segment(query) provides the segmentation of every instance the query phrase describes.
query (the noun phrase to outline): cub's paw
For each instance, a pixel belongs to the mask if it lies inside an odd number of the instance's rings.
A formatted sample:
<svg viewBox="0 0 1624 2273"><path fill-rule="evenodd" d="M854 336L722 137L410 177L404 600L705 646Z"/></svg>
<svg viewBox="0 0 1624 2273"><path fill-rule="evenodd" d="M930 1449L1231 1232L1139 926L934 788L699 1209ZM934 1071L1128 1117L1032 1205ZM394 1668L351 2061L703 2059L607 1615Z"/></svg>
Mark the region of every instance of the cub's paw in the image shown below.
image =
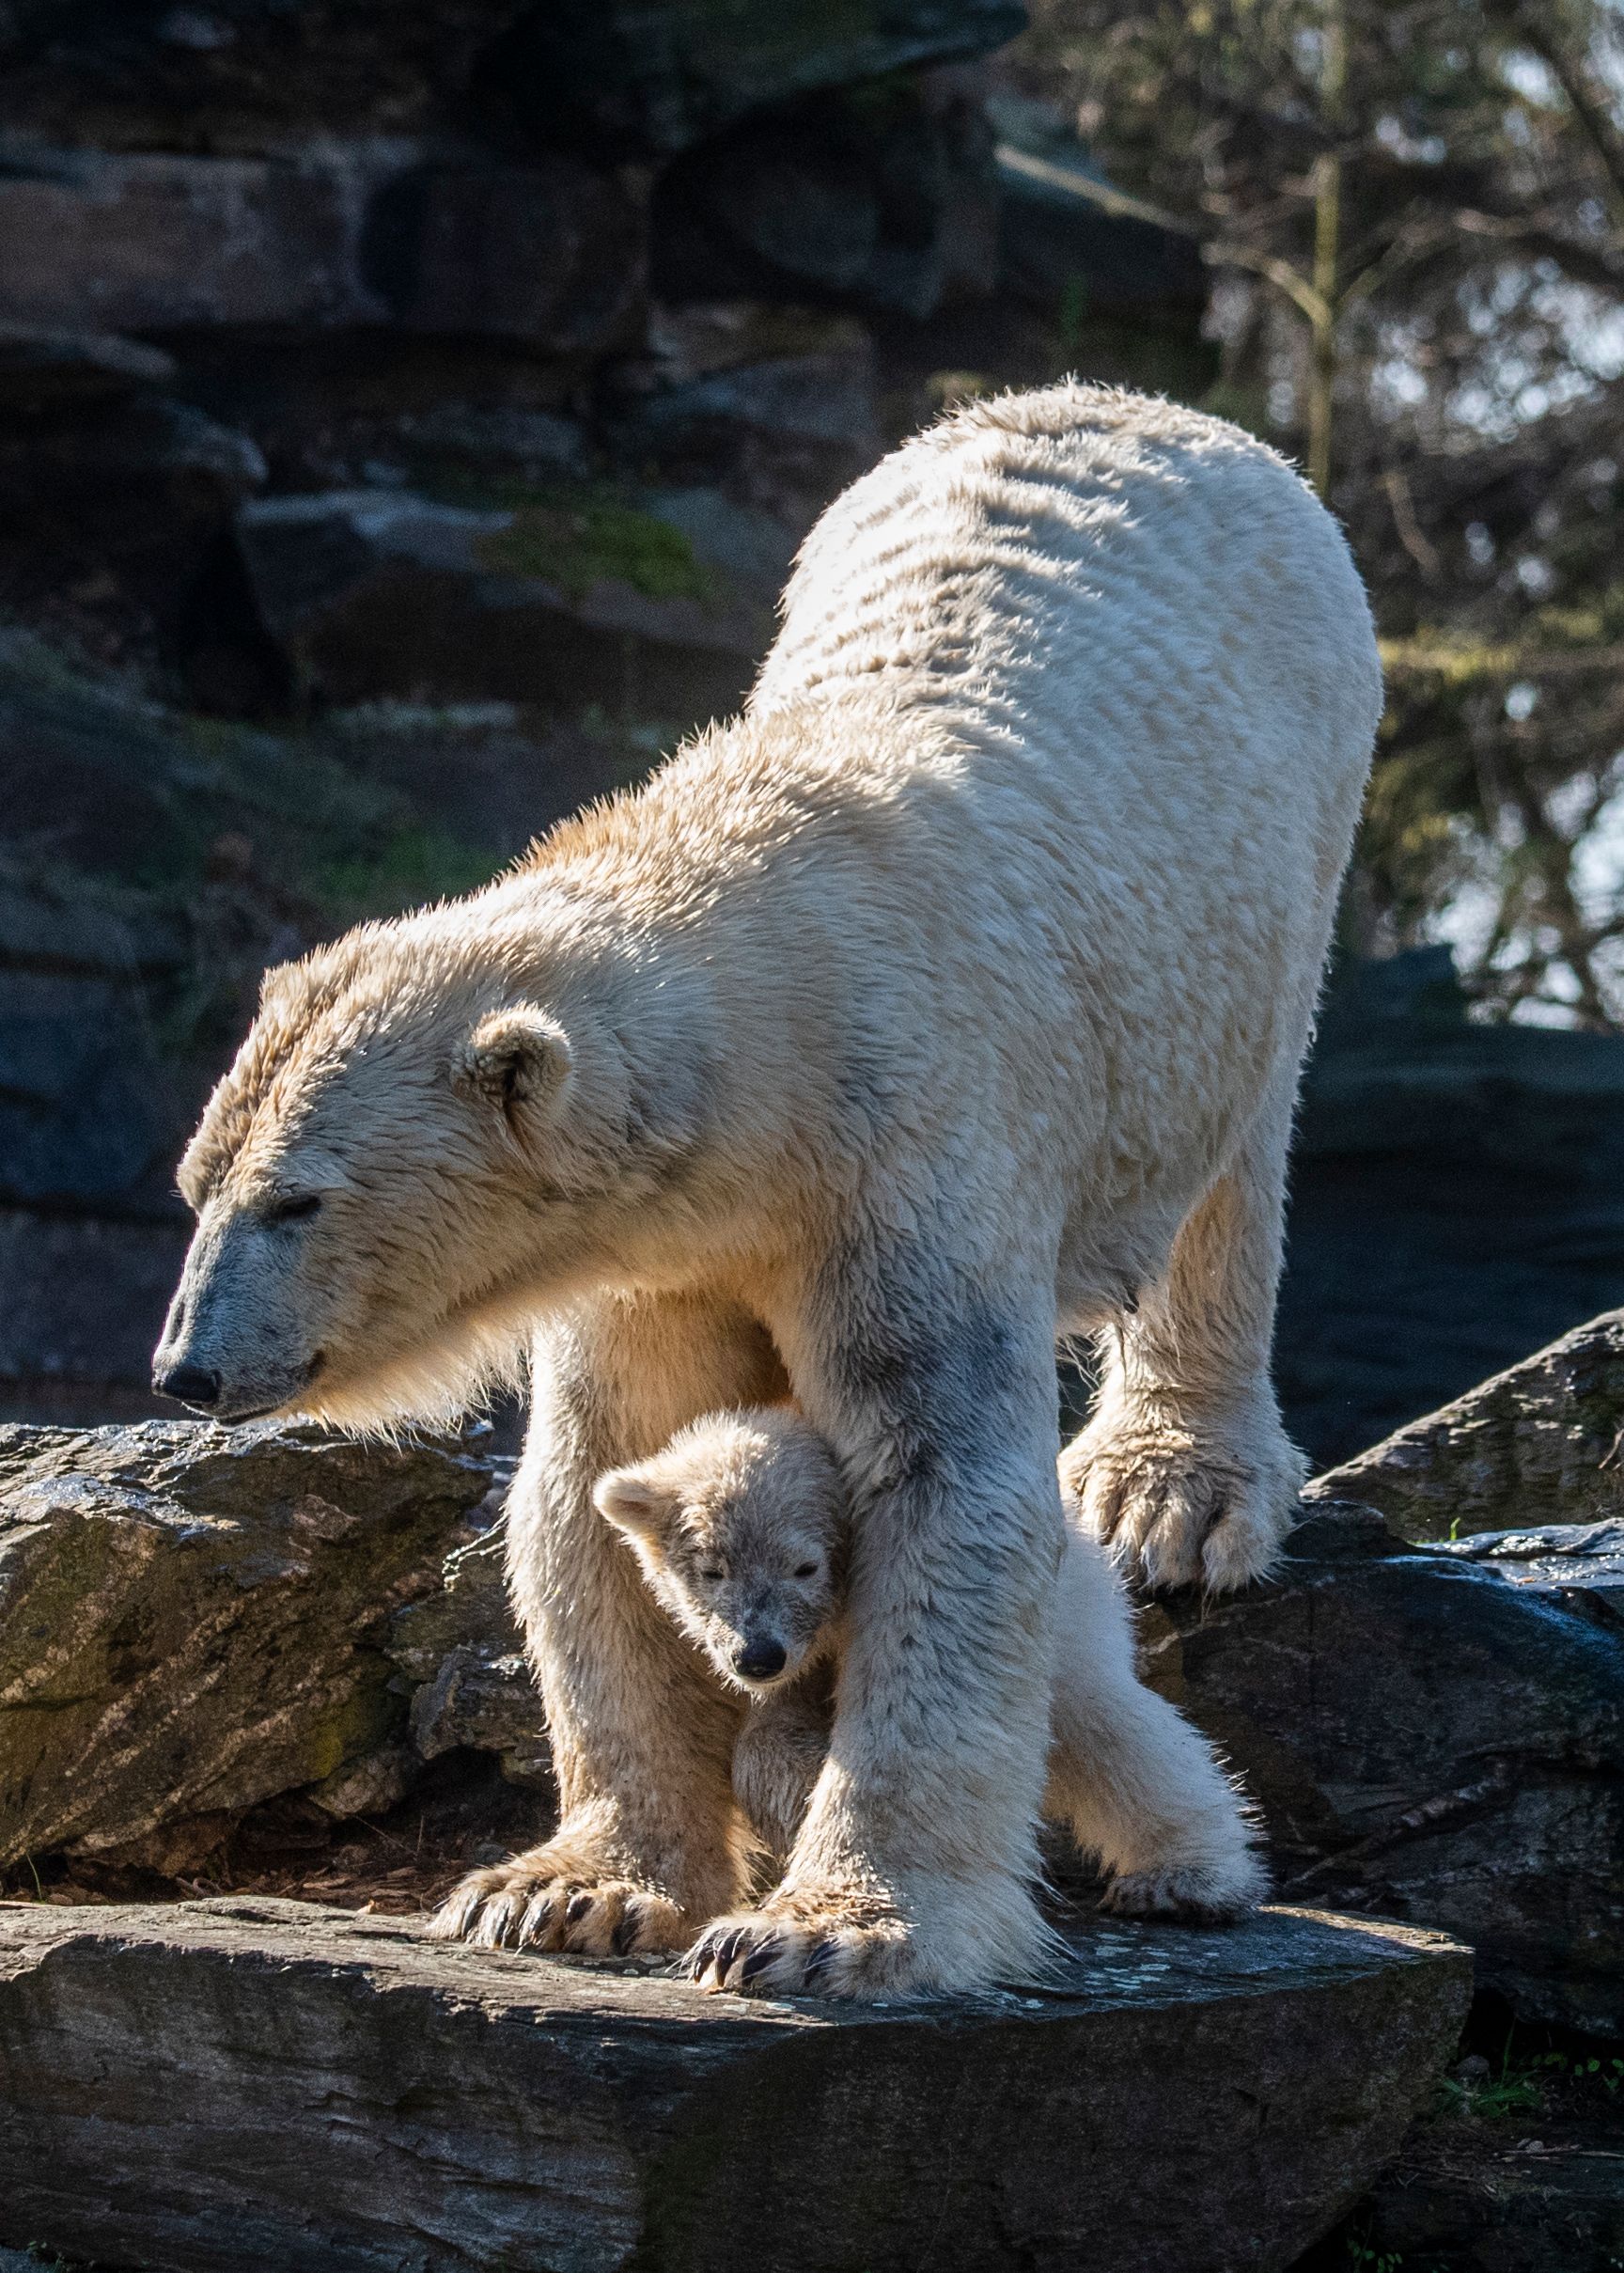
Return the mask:
<svg viewBox="0 0 1624 2273"><path fill-rule="evenodd" d="M1268 1895L1266 1873L1255 1857L1249 1854L1239 1858L1165 1865L1120 1874L1113 1880L1100 1903L1101 1910L1122 1917L1171 1920L1193 1924L1216 1925L1232 1924L1254 1910Z"/></svg>
<svg viewBox="0 0 1624 2273"><path fill-rule="evenodd" d="M1089 1425L1061 1457L1061 1482L1078 1505L1084 1523L1125 1574L1161 1591L1201 1583L1210 1593L1233 1591L1266 1575L1295 1519L1306 1466L1272 1414L1228 1432L1189 1431L1168 1424L1106 1413Z"/></svg>
<svg viewBox="0 0 1624 2273"><path fill-rule="evenodd" d="M533 1949L601 1958L681 1949L692 1923L675 1903L650 1889L617 1877L593 1878L552 1857L544 1846L469 1875L456 1888L431 1920L429 1935L442 1940L461 1940L481 1948Z"/></svg>
<svg viewBox="0 0 1624 2273"><path fill-rule="evenodd" d="M911 1929L897 1918L860 1923L833 1914L822 1920L767 1910L739 1912L712 1920L686 1955L681 1969L709 1994L726 1991L766 1996L804 1996L871 2000L929 1993L937 1984L926 1977Z"/></svg>

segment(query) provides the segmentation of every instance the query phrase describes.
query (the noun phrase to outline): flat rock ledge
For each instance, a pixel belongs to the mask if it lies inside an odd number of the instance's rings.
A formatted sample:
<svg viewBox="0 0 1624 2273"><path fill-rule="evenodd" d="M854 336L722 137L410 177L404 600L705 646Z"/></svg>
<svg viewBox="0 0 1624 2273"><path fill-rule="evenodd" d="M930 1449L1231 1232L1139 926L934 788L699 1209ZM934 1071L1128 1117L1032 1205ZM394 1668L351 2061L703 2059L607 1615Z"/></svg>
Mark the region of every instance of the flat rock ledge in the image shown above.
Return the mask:
<svg viewBox="0 0 1624 2273"><path fill-rule="evenodd" d="M114 2266L242 2273L726 2273L747 2265L785 2273L1275 2273L1352 2205L1388 2158L1455 2046L1471 1991L1470 1953L1443 1936L1306 1910L1276 1908L1226 1934L1087 1920L1051 1981L929 2006L869 2008L707 1997L647 1965L599 1966L440 1946L405 1922L274 1900L221 1900L183 1905L0 1909L0 2242Z"/></svg>

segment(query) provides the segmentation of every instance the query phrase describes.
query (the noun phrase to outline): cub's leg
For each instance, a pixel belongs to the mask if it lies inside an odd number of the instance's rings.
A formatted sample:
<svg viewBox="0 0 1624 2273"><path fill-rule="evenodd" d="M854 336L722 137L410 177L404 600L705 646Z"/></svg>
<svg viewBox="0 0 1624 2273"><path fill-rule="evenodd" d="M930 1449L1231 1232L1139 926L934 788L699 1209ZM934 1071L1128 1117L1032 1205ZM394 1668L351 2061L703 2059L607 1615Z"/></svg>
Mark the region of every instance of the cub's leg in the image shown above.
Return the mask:
<svg viewBox="0 0 1624 2273"><path fill-rule="evenodd" d="M731 1756L742 1711L654 1600L625 1544L591 1505L592 1482L607 1468L651 1455L681 1425L716 1406L769 1401L782 1391L782 1375L764 1333L739 1311L698 1299L594 1297L539 1334L533 1350L532 1424L508 1511L509 1582L545 1706L562 1808L558 1831L542 1844L466 1878L445 1903L434 1926L441 1937L601 1954L682 1947L710 1917L736 1903L747 1879L748 1843L731 1795Z"/></svg>
<svg viewBox="0 0 1624 2273"><path fill-rule="evenodd" d="M782 1883L758 1907L712 1922L689 1957L693 1975L710 1987L873 1998L966 1988L1029 1967L1045 1951L1044 1931L1032 1897L1048 1727L1050 1614L1061 1529L1054 1438L1053 1261L1039 1288L1020 1262L959 1267L914 1244L851 1238L796 1307L774 1324L798 1398L841 1455L854 1494L847 1638L830 1749ZM976 1210L943 1199L916 1212L933 1225L975 1221Z"/></svg>
<svg viewBox="0 0 1624 2273"><path fill-rule="evenodd" d="M1138 1681L1134 1667L1131 1615L1119 1583L1094 1542L1070 1534L1057 1590L1051 1751L1043 1815L1067 1829L1080 1849L1098 1857L1112 1879L1103 1906L1131 1915L1177 1915L1206 1920L1233 1919L1264 1898L1266 1881L1244 1809L1204 1738L1171 1704Z"/></svg>
<svg viewBox="0 0 1624 2273"><path fill-rule="evenodd" d="M1094 1415L1061 1457L1061 1483L1078 1501L1085 1526L1125 1571L1160 1589L1200 1583L1214 1592L1238 1589L1267 1571L1294 1518L1307 1465L1285 1433L1268 1372L1280 1265L1286 1160L1295 1077L1280 1082L1230 1168L1219 1177L1179 1229L1166 1273L1102 1336L1103 1375Z"/></svg>
<svg viewBox="0 0 1624 2273"><path fill-rule="evenodd" d="M798 1834L828 1751L832 1719L832 1699L817 1667L811 1676L748 1707L733 1752L732 1783L735 1798L773 1865L775 1876L782 1873Z"/></svg>

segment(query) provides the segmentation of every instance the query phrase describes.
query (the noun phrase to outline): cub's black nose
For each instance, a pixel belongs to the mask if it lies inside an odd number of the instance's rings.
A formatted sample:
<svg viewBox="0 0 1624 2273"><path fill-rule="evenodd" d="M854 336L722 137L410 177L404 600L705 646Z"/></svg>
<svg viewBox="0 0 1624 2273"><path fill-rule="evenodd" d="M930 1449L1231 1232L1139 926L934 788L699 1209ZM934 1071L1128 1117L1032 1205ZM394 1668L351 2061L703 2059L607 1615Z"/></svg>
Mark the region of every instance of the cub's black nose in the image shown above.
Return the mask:
<svg viewBox="0 0 1624 2273"><path fill-rule="evenodd" d="M757 1641L745 1643L736 1654L734 1661L736 1669L743 1678L759 1680L772 1679L782 1671L787 1661L787 1652L780 1643Z"/></svg>
<svg viewBox="0 0 1624 2273"><path fill-rule="evenodd" d="M194 1407L211 1408L218 1400L221 1390L221 1376L217 1372L184 1364L162 1372L154 1371L153 1387L157 1393Z"/></svg>

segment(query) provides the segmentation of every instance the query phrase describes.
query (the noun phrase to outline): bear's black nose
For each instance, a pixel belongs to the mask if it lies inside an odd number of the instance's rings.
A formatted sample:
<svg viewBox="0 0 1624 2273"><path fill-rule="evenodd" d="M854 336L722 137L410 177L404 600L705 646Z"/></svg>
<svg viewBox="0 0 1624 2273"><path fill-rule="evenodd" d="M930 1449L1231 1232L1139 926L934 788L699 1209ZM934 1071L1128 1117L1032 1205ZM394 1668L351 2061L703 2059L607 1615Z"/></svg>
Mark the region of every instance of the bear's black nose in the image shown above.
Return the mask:
<svg viewBox="0 0 1624 2273"><path fill-rule="evenodd" d="M162 1372L154 1370L153 1386L155 1392L191 1406L208 1408L218 1401L221 1390L221 1375L216 1372L191 1365L183 1364Z"/></svg>
<svg viewBox="0 0 1624 2273"><path fill-rule="evenodd" d="M773 1678L782 1671L787 1661L787 1652L780 1643L767 1641L746 1641L734 1655L735 1669L744 1678L761 1680Z"/></svg>

